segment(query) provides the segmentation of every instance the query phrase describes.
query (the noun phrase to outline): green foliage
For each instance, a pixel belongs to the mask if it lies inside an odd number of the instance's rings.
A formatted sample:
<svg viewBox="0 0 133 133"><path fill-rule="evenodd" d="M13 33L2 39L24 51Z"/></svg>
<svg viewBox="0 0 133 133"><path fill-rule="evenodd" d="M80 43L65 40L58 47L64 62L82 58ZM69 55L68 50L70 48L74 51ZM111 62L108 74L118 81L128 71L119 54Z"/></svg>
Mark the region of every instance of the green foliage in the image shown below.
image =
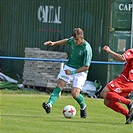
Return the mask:
<svg viewBox="0 0 133 133"><path fill-rule="evenodd" d="M18 88L18 84L11 83L6 81L0 81L0 89L6 89L17 90Z"/></svg>
<svg viewBox="0 0 133 133"><path fill-rule="evenodd" d="M2 90L0 105L1 113L1 120L0 127L1 125L0 133L132 133L133 131L133 123L130 125L125 125L125 117L120 114L116 113L110 109L109 109L103 105L103 100L101 99L93 99L85 97L85 100L88 106L87 107L88 117L85 119L81 119L79 116L79 107L77 103L73 99L70 95L62 95L57 101L52 109L52 110L51 114L46 114L44 110L43 110L41 106L43 102L48 100L49 96L50 95L39 93L30 94L22 93L8 93L2 92L5 90ZM62 111L64 106L68 105L68 103L76 107L77 113L75 117L71 119L67 119L63 117Z"/></svg>

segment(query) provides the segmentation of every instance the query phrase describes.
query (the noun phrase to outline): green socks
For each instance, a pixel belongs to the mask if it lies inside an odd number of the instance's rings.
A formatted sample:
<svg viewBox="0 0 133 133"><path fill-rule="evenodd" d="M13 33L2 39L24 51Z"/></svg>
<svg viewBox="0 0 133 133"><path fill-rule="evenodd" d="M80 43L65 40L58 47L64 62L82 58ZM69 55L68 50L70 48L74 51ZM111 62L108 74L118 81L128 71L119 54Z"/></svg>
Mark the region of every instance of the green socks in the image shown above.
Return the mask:
<svg viewBox="0 0 133 133"><path fill-rule="evenodd" d="M56 86L50 96L49 100L48 101L48 105L49 103L52 107L53 105L59 97L59 92L60 94L61 90L58 86ZM80 106L81 109L83 109L86 105L84 101L84 98L80 93L77 98L74 98Z"/></svg>
<svg viewBox="0 0 133 133"><path fill-rule="evenodd" d="M78 103L80 106L82 110L86 105L84 101L84 98L80 93L77 98L74 98Z"/></svg>
<svg viewBox="0 0 133 133"><path fill-rule="evenodd" d="M59 92L60 94L61 90L58 86L56 86L50 96L49 101L48 99L48 104L49 104L53 105L59 97Z"/></svg>

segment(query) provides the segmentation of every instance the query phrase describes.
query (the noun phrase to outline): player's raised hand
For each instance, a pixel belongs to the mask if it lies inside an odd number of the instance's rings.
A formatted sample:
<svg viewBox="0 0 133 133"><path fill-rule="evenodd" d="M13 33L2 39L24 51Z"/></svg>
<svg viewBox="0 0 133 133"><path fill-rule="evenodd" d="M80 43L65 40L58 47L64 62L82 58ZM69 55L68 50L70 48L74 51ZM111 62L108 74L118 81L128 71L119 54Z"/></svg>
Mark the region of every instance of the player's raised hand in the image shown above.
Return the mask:
<svg viewBox="0 0 133 133"><path fill-rule="evenodd" d="M110 46L106 46L106 45L101 49L104 50L107 52L111 51L112 50L108 47Z"/></svg>
<svg viewBox="0 0 133 133"><path fill-rule="evenodd" d="M44 45L48 45L53 46L54 44L54 42L50 41L46 41L48 42L44 42Z"/></svg>

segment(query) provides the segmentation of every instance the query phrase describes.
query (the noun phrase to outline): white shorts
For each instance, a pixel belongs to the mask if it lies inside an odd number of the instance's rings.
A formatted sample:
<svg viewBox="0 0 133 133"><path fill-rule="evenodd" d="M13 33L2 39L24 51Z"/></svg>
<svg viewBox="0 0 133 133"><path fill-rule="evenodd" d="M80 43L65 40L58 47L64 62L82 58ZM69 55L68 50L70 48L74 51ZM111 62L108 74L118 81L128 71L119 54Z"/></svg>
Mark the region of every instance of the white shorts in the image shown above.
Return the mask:
<svg viewBox="0 0 133 133"><path fill-rule="evenodd" d="M71 81L73 81L73 87L74 87L78 88L82 90L82 88L86 80L87 76L88 75L84 72L77 73L72 75L66 75L65 71L64 70L71 70L69 71L77 70L73 68L66 65L65 65L63 71L62 69L57 78L57 79L61 79L65 81L65 82L70 84Z"/></svg>

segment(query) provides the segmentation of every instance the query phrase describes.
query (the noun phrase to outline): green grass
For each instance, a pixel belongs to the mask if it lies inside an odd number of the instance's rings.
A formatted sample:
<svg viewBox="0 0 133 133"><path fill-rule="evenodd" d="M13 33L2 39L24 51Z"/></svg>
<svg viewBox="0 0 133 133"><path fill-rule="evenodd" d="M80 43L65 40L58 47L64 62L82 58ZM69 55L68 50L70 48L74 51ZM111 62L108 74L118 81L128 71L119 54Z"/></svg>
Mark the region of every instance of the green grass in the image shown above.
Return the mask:
<svg viewBox="0 0 133 133"><path fill-rule="evenodd" d="M1 111L1 120L0 127L1 125L0 133L133 133L133 123L129 125L125 125L125 117L120 114L116 113L110 109L109 109L103 105L103 100L101 99L93 99L85 97L85 100L88 106L87 105L87 109L88 117L85 119L81 119L79 116L79 108L78 104L74 101L70 95L62 95L57 101L52 109L52 110L51 114L46 114L44 110L42 109L41 105L43 101L47 101L49 97L49 95L41 93L31 93L15 92L2 90L1 93L0 107ZM75 117L71 119L67 119L63 117L62 111L64 106L68 105L69 104L74 105L77 111L77 112Z"/></svg>

